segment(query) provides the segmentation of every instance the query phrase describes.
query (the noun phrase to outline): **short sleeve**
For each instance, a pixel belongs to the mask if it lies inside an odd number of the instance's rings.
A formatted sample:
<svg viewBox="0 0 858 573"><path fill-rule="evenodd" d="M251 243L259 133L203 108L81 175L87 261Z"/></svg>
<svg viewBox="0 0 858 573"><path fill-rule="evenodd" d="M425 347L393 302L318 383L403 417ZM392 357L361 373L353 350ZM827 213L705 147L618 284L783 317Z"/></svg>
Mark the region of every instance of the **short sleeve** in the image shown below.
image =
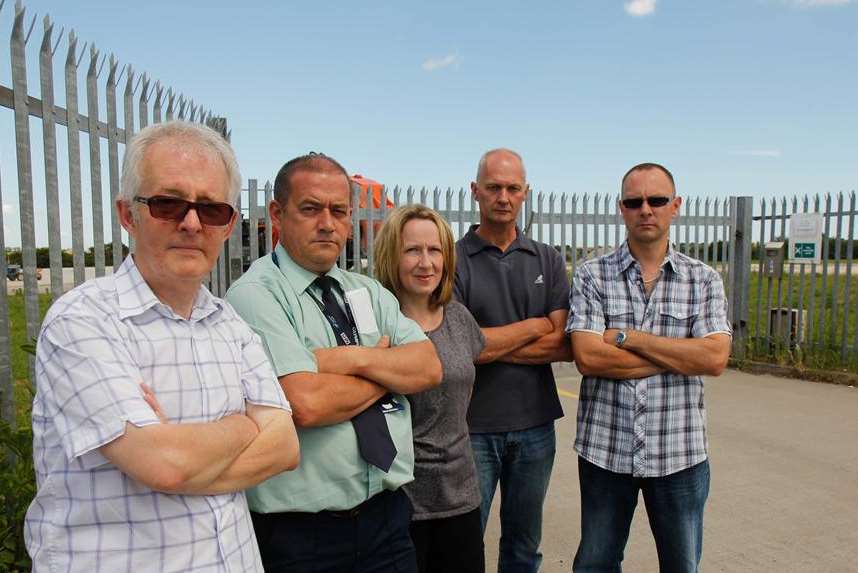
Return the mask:
<svg viewBox="0 0 858 573"><path fill-rule="evenodd" d="M280 377L297 372L318 372L314 354L305 346L297 331L293 312L287 300L277 300L274 293L264 286L255 282L240 282L233 285L227 293L226 299L239 315L260 338L271 362L276 376Z"/></svg>
<svg viewBox="0 0 858 573"><path fill-rule="evenodd" d="M450 303L449 307L451 311L455 312L457 319L461 326L460 330L464 335L473 359L475 362L485 347L486 341L482 331L476 321L467 309L462 305L454 301Z"/></svg>
<svg viewBox="0 0 858 573"><path fill-rule="evenodd" d="M569 297L569 314L565 331L570 334L575 331L586 331L601 334L605 331L605 320L601 294L598 290L595 279L588 265L580 265L577 270L573 279Z"/></svg>
<svg viewBox="0 0 858 573"><path fill-rule="evenodd" d="M550 251L551 276L552 278L551 289L549 299L549 307L546 312L546 315L557 310L568 310L570 302L569 298L570 288L564 260L560 254L553 247L549 247Z"/></svg>
<svg viewBox="0 0 858 573"><path fill-rule="evenodd" d="M387 335L390 339L391 345L395 346L427 340L426 335L417 323L406 317L401 313L398 301L393 294L378 283L376 283L373 289L377 294L378 306L380 317L380 323L381 335Z"/></svg>
<svg viewBox="0 0 858 573"><path fill-rule="evenodd" d="M124 435L126 423L142 426L160 423L157 416L143 398L140 384L143 378L115 324L96 313L85 314L75 311L54 316L43 326L37 343L36 364L36 377L37 387L53 420L66 455L72 461Z"/></svg>
<svg viewBox="0 0 858 573"><path fill-rule="evenodd" d="M692 327L692 337L700 338L717 333L732 335L730 326L727 317L727 303L722 280L719 274L708 268L707 277L703 285L700 311Z"/></svg>
<svg viewBox="0 0 858 573"><path fill-rule="evenodd" d="M280 408L291 412L291 408L277 379L259 336L235 314L231 308L235 328L241 330L241 354L242 358L241 371L241 379L242 389L245 400L257 405Z"/></svg>

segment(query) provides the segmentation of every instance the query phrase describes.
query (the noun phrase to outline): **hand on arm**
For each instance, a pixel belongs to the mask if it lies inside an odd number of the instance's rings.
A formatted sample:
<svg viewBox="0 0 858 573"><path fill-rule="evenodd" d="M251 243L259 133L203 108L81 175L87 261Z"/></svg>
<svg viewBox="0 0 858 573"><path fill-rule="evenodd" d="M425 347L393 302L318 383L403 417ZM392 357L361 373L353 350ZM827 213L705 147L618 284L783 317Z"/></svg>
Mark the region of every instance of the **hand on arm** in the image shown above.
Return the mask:
<svg viewBox="0 0 858 573"><path fill-rule="evenodd" d="M595 376L620 380L641 378L661 373L664 369L651 361L623 348L618 348L612 343L606 342L607 334L603 337L597 333L586 331L572 331L571 340L572 353L578 369L581 374L587 376Z"/></svg>
<svg viewBox="0 0 858 573"><path fill-rule="evenodd" d="M565 327L568 311L563 308L550 313L547 319L552 324L552 330L529 343L520 347L499 359L500 361L521 364L541 364L564 361L573 361L570 344L565 332Z"/></svg>
<svg viewBox="0 0 858 573"><path fill-rule="evenodd" d="M475 363L482 364L497 361L514 351L536 340L553 332L554 325L548 317L535 317L498 327L487 327L481 329L486 341L485 347Z"/></svg>
<svg viewBox="0 0 858 573"><path fill-rule="evenodd" d="M439 385L442 374L442 368L433 344L428 340L403 344L391 348L385 335L376 347L352 346L343 346L335 348L317 349L315 353L319 371L344 376L354 376L367 379L395 393L408 394L421 391Z"/></svg>
<svg viewBox="0 0 858 573"><path fill-rule="evenodd" d="M726 334L718 333L700 338L675 338L659 336L639 331L629 330L623 348L671 372L688 376L697 375L719 376L726 366L731 351L731 338ZM618 330L607 329L604 335L604 341L613 340Z"/></svg>

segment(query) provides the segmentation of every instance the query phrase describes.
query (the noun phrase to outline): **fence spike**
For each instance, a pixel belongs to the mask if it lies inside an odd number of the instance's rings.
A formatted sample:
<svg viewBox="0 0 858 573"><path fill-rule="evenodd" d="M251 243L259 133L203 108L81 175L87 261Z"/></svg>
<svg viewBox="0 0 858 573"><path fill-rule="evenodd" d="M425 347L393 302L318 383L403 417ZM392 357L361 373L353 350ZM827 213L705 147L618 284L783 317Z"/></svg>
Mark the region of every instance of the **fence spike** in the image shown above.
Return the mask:
<svg viewBox="0 0 858 573"><path fill-rule="evenodd" d="M46 52L50 51L51 37L53 28L53 24L50 22L50 18L47 14L43 20L44 29L42 42L41 49L42 52Z"/></svg>
<svg viewBox="0 0 858 573"><path fill-rule="evenodd" d="M77 60L76 66L79 67L86 52L89 43L87 42L86 41L81 49L80 54Z"/></svg>
<svg viewBox="0 0 858 573"><path fill-rule="evenodd" d="M111 52L109 59L110 66L108 76L108 83L113 83L114 85L119 82L116 77L116 69L118 66L118 62L115 58Z"/></svg>

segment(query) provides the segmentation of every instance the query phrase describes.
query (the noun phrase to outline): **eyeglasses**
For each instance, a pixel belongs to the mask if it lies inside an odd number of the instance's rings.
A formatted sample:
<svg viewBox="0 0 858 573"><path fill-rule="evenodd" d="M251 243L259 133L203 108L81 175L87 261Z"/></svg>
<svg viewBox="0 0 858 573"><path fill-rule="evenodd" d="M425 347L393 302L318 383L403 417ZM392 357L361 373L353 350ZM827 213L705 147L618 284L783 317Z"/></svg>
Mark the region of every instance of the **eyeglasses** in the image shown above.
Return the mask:
<svg viewBox="0 0 858 573"><path fill-rule="evenodd" d="M218 226L227 225L233 217L235 210L230 204L217 202L210 203L194 202L175 197L159 196L146 197L134 196L133 201L148 205L150 215L154 218L179 222L183 220L191 209L195 210L200 221L203 225Z"/></svg>
<svg viewBox="0 0 858 573"><path fill-rule="evenodd" d="M622 205L627 209L637 209L641 208L645 200L650 207L657 208L666 206L672 199L670 197L658 196L643 198L629 198L621 200Z"/></svg>

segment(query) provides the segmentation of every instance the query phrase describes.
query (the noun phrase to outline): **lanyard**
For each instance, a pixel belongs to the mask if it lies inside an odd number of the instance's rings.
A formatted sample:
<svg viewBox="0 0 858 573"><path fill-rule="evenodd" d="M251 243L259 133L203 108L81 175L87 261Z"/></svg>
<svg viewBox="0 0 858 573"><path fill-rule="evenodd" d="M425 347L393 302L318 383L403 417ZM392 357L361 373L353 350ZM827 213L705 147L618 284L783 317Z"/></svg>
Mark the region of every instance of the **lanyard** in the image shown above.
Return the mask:
<svg viewBox="0 0 858 573"><path fill-rule="evenodd" d="M349 323L348 325L341 325L340 320L326 309L324 303L320 300L308 289L306 292L317 305L324 316L330 325L338 341L338 345L360 345L360 340L354 319L348 302L344 299L345 311L345 316ZM279 259L273 250L271 256L273 262L279 269Z"/></svg>

